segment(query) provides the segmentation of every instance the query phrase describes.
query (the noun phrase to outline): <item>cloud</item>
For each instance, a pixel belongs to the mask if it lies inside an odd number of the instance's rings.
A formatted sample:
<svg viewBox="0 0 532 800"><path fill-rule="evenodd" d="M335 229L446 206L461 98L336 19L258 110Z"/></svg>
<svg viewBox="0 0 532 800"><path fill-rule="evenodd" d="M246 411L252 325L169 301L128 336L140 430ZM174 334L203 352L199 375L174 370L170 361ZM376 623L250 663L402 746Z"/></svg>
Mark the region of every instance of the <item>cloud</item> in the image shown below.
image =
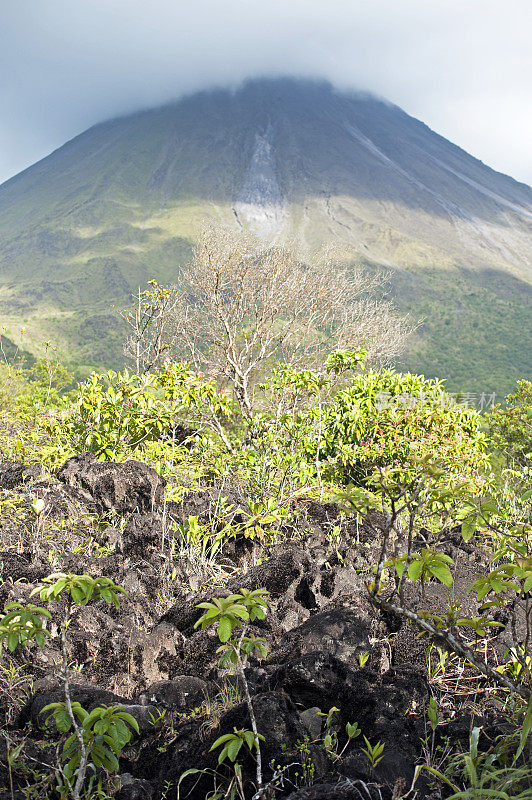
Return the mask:
<svg viewBox="0 0 532 800"><path fill-rule="evenodd" d="M341 88L365 89L386 97L495 168L532 183L530 144L532 140L532 109L528 95L532 61L529 34L532 22L529 0L283 0L123 0L22 0L4 4L0 25L0 180L9 177L94 123L142 107L160 104L201 88L237 84L249 76L286 74L327 78Z"/></svg>

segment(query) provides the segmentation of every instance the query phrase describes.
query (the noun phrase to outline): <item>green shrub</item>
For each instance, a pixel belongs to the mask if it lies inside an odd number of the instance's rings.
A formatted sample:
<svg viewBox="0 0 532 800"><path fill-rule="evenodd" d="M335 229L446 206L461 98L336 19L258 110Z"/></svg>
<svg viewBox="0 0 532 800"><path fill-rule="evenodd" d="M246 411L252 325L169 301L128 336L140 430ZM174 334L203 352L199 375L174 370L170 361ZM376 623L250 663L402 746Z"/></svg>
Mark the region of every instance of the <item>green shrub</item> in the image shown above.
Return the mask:
<svg viewBox="0 0 532 800"><path fill-rule="evenodd" d="M503 452L507 465L525 469L532 469L532 381L522 380L517 383L516 392L507 396L505 400L506 406L503 410L499 404L488 416L488 420L492 441L496 448Z"/></svg>
<svg viewBox="0 0 532 800"><path fill-rule="evenodd" d="M140 375L113 371L103 374L92 373L89 380L81 384L70 400L65 402L58 425L62 433L66 434L75 451L88 450L103 459L114 459L149 442L172 441L176 430L182 422L182 415L185 410L213 409L213 413L222 416L229 414L231 407L226 397L217 390L216 386L188 368L184 363L172 363L151 374Z"/></svg>
<svg viewBox="0 0 532 800"><path fill-rule="evenodd" d="M481 430L482 418L478 412L459 404L445 392L441 382L420 376L389 371L372 371L355 375L349 384L340 390L324 413L323 440L320 457L338 462L343 480L363 484L376 468L390 466L403 468L408 472L420 458L427 457L441 464L449 474L479 474L486 464L485 449L485 437Z"/></svg>

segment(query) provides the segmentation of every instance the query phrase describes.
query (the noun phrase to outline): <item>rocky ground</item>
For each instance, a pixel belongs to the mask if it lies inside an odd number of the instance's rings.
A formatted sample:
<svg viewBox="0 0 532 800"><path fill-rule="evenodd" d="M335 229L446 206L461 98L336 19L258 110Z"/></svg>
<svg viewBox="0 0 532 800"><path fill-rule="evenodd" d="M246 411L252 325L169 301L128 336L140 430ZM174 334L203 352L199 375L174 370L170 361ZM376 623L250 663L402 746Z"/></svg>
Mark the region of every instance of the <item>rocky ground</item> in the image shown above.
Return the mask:
<svg viewBox="0 0 532 800"><path fill-rule="evenodd" d="M268 656L262 661L251 660L246 672L261 735L265 782L273 781L269 797L297 800L388 800L400 798L409 790L416 764L422 762L427 729L425 711L431 694L435 694L446 719L436 740L466 748L473 714L478 712L483 686L477 681L465 696L427 670L425 641L398 618L384 618L369 604L365 584L370 567L378 561L378 517L342 519L336 506L300 498L294 506L295 522L269 546L242 536L230 542L216 564L204 565L179 548L169 562L173 525L195 515L203 522L211 520L219 507L220 489L209 488L188 496L180 503L164 501L165 482L152 468L134 461L102 464L86 453L69 460L52 479L43 477L39 466L0 462L0 603L29 600L31 592L50 573L60 571L108 576L128 591L118 611L102 602L78 609L69 629L71 696L86 708L122 702L139 723L140 735L122 754L117 796L120 800L176 798L204 800L214 785L212 774L194 774L177 783L187 769L218 770L220 787L232 772L227 765L217 766L217 754L209 749L220 735L251 726L240 679L218 666L216 630L193 627L200 615L197 603L240 590L265 587L270 593L269 614L251 627L268 641ZM0 798L10 798L7 742L26 737L23 751L26 766L43 771L56 754L42 708L63 697L56 665L62 660L56 635L44 646L2 653L0 688L0 724L5 733L0 740ZM468 610L475 612L474 598L465 589L487 562L482 551L449 532L444 548L456 559L455 589ZM362 735L346 745L345 724L356 722L371 744L384 743L383 758L374 769L363 751ZM247 798L253 797L254 761L248 753L241 758ZM445 605L445 586L429 583L427 601L436 609ZM417 783L418 800L441 797L439 790L423 778ZM245 502L237 488L224 489L237 520ZM324 745L327 715L333 707L328 730L336 734L335 753ZM64 609L58 602L53 609L52 635L58 631ZM45 500L45 512L38 518L31 511L31 500L37 496ZM15 771L13 796L17 798L27 778ZM490 736L498 720L485 718L483 735Z"/></svg>

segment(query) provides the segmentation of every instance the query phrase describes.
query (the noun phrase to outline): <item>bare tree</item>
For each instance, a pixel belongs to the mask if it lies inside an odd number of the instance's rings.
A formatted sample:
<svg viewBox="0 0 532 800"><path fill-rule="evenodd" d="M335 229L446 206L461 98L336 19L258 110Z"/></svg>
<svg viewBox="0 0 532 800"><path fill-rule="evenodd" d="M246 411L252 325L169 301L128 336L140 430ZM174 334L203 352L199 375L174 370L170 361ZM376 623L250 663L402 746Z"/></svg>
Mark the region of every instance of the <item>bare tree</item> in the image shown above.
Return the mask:
<svg viewBox="0 0 532 800"><path fill-rule="evenodd" d="M191 261L182 271L173 312L176 333L184 356L198 369L214 377L224 379L232 386L243 415L249 419L253 409L252 385L260 370L269 360L283 360L300 367L317 365L334 348L352 349L364 346L370 360L381 362L400 354L411 329L407 319L396 315L390 303L375 299L375 291L385 283L384 275L343 269L330 260L314 265L304 264L280 246L268 246L245 234L222 229L210 229L204 233Z"/></svg>
<svg viewBox="0 0 532 800"><path fill-rule="evenodd" d="M131 307L120 310L120 314L128 324L130 331L124 346L124 354L133 360L137 375L150 371L160 363L164 355L171 349L176 335L173 323L173 312L176 305L176 295L175 291L152 280L148 282L147 288L143 290L139 287L133 298L133 303Z"/></svg>

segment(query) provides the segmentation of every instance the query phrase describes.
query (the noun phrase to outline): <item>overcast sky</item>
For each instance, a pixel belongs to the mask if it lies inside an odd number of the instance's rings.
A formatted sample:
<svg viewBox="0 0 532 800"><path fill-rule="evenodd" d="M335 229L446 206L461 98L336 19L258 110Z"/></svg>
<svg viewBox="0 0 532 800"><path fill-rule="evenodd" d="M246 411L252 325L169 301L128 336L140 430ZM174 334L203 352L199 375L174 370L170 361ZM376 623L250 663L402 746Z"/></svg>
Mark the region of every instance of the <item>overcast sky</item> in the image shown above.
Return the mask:
<svg viewBox="0 0 532 800"><path fill-rule="evenodd" d="M329 78L337 87L370 90L392 101L492 167L532 184L532 0L185 0L0 0L0 181L7 179L94 123L122 113L172 100L187 92L216 85L235 85L249 76L286 74Z"/></svg>

